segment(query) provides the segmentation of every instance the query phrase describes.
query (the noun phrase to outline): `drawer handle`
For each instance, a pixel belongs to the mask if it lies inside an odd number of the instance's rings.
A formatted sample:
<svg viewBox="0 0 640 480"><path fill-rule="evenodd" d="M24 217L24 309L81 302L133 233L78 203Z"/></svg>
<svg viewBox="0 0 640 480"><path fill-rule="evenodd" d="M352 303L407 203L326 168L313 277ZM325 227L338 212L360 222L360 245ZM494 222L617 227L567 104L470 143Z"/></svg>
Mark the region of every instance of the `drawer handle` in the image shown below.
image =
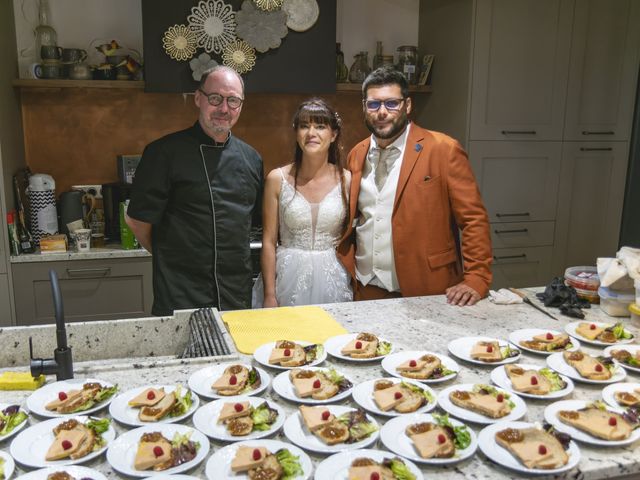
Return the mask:
<svg viewBox="0 0 640 480"><path fill-rule="evenodd" d="M590 131L586 130L581 132L583 136L584 135L615 135L615 132L613 131Z"/></svg>
<svg viewBox="0 0 640 480"><path fill-rule="evenodd" d="M611 147L580 147L580 151L611 151L614 149Z"/></svg>
<svg viewBox="0 0 640 480"><path fill-rule="evenodd" d="M500 132L504 135L518 134L529 135L535 135L537 132L534 130L503 130Z"/></svg>
<svg viewBox="0 0 640 480"><path fill-rule="evenodd" d="M77 276L81 276L85 277L90 276L95 276L104 277L110 275L111 271L111 267L104 267L100 268L96 268L76 269L65 269L69 277Z"/></svg>
<svg viewBox="0 0 640 480"><path fill-rule="evenodd" d="M502 230L494 230L494 233L498 234L507 233L528 233L528 229L527 228L523 228L523 229Z"/></svg>
<svg viewBox="0 0 640 480"><path fill-rule="evenodd" d="M493 255L494 260L516 259L521 258L526 258L526 254L521 254L519 255L515 255L497 256Z"/></svg>
<svg viewBox="0 0 640 480"><path fill-rule="evenodd" d="M522 213L496 213L496 217L500 218L502 217L506 217L525 216L530 216L530 214L529 212L526 212Z"/></svg>

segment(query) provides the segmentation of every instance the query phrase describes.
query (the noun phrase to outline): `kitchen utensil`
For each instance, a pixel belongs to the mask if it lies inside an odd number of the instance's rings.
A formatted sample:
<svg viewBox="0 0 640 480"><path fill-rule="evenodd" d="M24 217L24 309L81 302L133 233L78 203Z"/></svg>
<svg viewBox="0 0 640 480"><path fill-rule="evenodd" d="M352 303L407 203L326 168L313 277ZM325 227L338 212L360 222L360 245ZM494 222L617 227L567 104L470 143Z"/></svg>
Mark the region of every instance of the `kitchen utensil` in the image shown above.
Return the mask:
<svg viewBox="0 0 640 480"><path fill-rule="evenodd" d="M557 318L541 307L536 304L530 299L528 297L525 293L520 290L513 288L509 288L509 290L521 297L525 303L529 305L555 320L559 320Z"/></svg>
<svg viewBox="0 0 640 480"><path fill-rule="evenodd" d="M180 358L209 357L207 356L229 355L231 353L223 337L223 334L213 315L212 310L208 308L203 308L192 313L189 319L190 336L186 347Z"/></svg>
<svg viewBox="0 0 640 480"><path fill-rule="evenodd" d="M34 243L38 244L41 237L45 235L52 235L58 233L58 225L55 194L55 181L50 175L42 174L34 174L29 179L29 186L27 190L29 199L31 227Z"/></svg>

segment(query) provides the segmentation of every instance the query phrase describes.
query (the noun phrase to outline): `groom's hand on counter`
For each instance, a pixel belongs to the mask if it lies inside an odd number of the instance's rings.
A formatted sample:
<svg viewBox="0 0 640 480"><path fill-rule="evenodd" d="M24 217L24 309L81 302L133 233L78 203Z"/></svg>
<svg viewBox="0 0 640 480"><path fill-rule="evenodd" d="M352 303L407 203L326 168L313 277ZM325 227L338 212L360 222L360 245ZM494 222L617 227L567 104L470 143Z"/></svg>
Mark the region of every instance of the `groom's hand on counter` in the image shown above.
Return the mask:
<svg viewBox="0 0 640 480"><path fill-rule="evenodd" d="M447 298L447 303L459 306L468 306L473 305L479 301L481 297L474 289L463 283L458 284L446 289L445 293Z"/></svg>

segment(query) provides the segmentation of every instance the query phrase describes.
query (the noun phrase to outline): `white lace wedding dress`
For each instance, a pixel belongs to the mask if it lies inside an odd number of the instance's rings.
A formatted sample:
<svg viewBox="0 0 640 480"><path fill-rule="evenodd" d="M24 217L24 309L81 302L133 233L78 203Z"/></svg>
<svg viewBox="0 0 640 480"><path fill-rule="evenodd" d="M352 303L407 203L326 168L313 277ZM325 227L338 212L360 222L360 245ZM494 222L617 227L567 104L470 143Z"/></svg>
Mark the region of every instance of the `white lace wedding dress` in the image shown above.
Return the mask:
<svg viewBox="0 0 640 480"><path fill-rule="evenodd" d="M276 250L276 297L279 306L293 306L350 301L353 299L349 275L336 256L335 247L340 238L346 210L342 202L341 189L339 183L318 203L311 203L287 181L281 169L279 169L282 179L279 201L279 230L280 242ZM263 283L261 275L256 282L253 292L253 308L261 308L263 301Z"/></svg>

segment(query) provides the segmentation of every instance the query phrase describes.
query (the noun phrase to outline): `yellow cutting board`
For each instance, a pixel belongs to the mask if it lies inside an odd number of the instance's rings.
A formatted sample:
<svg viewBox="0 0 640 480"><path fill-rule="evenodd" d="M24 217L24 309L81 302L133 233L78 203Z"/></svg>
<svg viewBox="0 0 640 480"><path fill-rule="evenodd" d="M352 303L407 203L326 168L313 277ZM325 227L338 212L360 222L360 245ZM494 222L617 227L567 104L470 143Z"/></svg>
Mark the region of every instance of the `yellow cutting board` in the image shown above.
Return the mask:
<svg viewBox="0 0 640 480"><path fill-rule="evenodd" d="M286 307L224 312L222 317L239 351L246 354L253 354L256 348L266 343L284 339L307 341L313 343L322 343L330 337L348 333L338 322L321 307L313 306L303 306L299 307Z"/></svg>

